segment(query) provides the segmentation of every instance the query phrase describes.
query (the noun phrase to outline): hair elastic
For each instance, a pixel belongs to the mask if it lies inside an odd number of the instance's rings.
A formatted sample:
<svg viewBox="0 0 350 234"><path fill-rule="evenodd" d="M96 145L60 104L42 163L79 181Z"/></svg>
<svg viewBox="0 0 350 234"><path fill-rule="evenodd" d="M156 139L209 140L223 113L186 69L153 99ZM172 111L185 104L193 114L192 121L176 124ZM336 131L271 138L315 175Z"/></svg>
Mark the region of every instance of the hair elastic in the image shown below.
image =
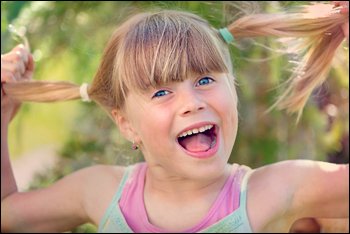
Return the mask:
<svg viewBox="0 0 350 234"><path fill-rule="evenodd" d="M80 95L81 97L83 102L89 102L92 100L89 97L87 89L88 89L88 85L87 83L83 83L80 87Z"/></svg>
<svg viewBox="0 0 350 234"><path fill-rule="evenodd" d="M225 42L229 44L229 43L233 42L234 38L230 31L225 27L226 28L219 29L219 32L225 41Z"/></svg>

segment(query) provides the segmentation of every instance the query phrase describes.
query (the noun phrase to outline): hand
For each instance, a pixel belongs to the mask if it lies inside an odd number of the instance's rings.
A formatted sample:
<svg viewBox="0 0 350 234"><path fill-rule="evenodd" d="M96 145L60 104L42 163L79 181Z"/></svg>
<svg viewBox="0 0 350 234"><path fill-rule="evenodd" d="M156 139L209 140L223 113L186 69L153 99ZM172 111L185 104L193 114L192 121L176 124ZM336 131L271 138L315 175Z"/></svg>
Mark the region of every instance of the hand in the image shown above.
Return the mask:
<svg viewBox="0 0 350 234"><path fill-rule="evenodd" d="M339 12L342 14L348 14L349 12L349 1L334 1L331 3L335 6L333 7L339 7ZM344 35L348 42L349 42L349 21L348 21L342 25L342 28Z"/></svg>
<svg viewBox="0 0 350 234"><path fill-rule="evenodd" d="M1 122L6 124L10 122L16 114L20 106L20 102L10 98L5 92L2 86L4 83L8 83L15 82L23 80L28 80L32 79L34 68L34 63L33 58L29 51L22 45L18 45L11 50L8 54L1 55Z"/></svg>

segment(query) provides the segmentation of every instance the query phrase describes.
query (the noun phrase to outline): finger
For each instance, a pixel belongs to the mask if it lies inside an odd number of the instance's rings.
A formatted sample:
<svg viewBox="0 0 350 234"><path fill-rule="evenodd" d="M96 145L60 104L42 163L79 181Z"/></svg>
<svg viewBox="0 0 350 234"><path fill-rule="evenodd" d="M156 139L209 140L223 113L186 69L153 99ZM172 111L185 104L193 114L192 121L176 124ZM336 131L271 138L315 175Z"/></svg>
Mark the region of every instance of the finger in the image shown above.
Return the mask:
<svg viewBox="0 0 350 234"><path fill-rule="evenodd" d="M17 63L12 63L14 69L16 69L13 71L20 73L20 74L24 74L26 69L25 66L24 62L21 58ZM22 58L22 56L20 52L19 51L15 52L19 55L18 56Z"/></svg>
<svg viewBox="0 0 350 234"><path fill-rule="evenodd" d="M12 73L8 71L2 69L1 72L1 97L2 97L7 94L6 93L3 86L5 83L9 83L17 81L16 80L15 75Z"/></svg>
<svg viewBox="0 0 350 234"><path fill-rule="evenodd" d="M22 78L29 80L31 80L33 75L35 65L34 67L34 60L32 55L30 54L29 53L28 59L28 63L26 64L26 68L25 72L22 76Z"/></svg>
<svg viewBox="0 0 350 234"><path fill-rule="evenodd" d="M35 67L34 60L34 59L33 55L29 53L28 56L28 61L26 65L26 69L30 71L33 71Z"/></svg>
<svg viewBox="0 0 350 234"><path fill-rule="evenodd" d="M20 61L24 61L23 62L25 65L28 61L29 52L28 51L23 45L18 45L20 46L17 46L11 51L10 52L3 55L2 56L2 60L10 61L11 62L15 63Z"/></svg>
<svg viewBox="0 0 350 234"><path fill-rule="evenodd" d="M13 50L15 52L19 52L25 64L28 62L28 57L30 53L26 47L22 44L20 44L16 46Z"/></svg>
<svg viewBox="0 0 350 234"><path fill-rule="evenodd" d="M12 82L15 81L20 80L24 73L20 73L22 72L24 68L22 67L21 69L20 64L22 64L22 66L25 66L21 63L16 63L16 64L6 61L3 61L2 59L1 68L1 79L2 83L4 81L8 82L8 81Z"/></svg>
<svg viewBox="0 0 350 234"><path fill-rule="evenodd" d="M24 59L20 51L17 51L15 52L16 54L19 58L18 62L16 63L15 63L17 67L20 72L20 73L24 73L25 71L25 64Z"/></svg>
<svg viewBox="0 0 350 234"><path fill-rule="evenodd" d="M24 74L24 78L26 79L31 78L34 68L34 62L33 57L27 48L22 44L20 44L13 49L13 51L20 55L24 63L24 71L21 67L21 73Z"/></svg>
<svg viewBox="0 0 350 234"><path fill-rule="evenodd" d="M17 49L17 51L15 50L11 51L11 52L4 55L2 55L1 59L2 65L2 69L6 69L9 70L14 73L18 72L19 74L23 74L25 73L27 68L26 67L27 65L23 59L23 57L22 53L20 49ZM29 60L28 57L27 60Z"/></svg>
<svg viewBox="0 0 350 234"><path fill-rule="evenodd" d="M15 76L12 72L5 70L1 70L1 83L6 83L15 82L16 80Z"/></svg>
<svg viewBox="0 0 350 234"><path fill-rule="evenodd" d="M34 62L33 57L30 53L27 48L26 48L22 45L18 45L10 52L1 56L1 67L2 71L4 69L9 71L13 73L13 75L17 80L24 79L30 79L32 76L34 68Z"/></svg>
<svg viewBox="0 0 350 234"><path fill-rule="evenodd" d="M18 74L18 78L20 78L20 76L24 74L26 70L25 65L21 62L13 63L4 61L2 64L2 70L5 70L10 72L14 74Z"/></svg>
<svg viewBox="0 0 350 234"><path fill-rule="evenodd" d="M22 60L22 55L20 51L14 50L16 51L12 51L3 55L2 56L2 61L8 61L6 62L16 63Z"/></svg>
<svg viewBox="0 0 350 234"><path fill-rule="evenodd" d="M21 60L21 61L15 64L16 68L16 72L17 70L20 74L24 74L26 70L26 64L25 66L24 61Z"/></svg>

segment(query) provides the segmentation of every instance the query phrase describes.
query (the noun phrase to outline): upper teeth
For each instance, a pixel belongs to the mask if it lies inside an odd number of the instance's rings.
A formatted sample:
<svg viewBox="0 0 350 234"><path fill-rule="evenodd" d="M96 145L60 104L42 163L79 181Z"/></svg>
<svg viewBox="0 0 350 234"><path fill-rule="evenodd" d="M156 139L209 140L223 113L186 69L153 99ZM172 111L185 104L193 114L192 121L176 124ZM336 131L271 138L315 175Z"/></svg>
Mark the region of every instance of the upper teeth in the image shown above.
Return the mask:
<svg viewBox="0 0 350 234"><path fill-rule="evenodd" d="M212 128L214 126L211 124L198 128L196 128L189 130L188 130L180 134L179 137L184 137L189 135L196 134L200 132L203 132Z"/></svg>

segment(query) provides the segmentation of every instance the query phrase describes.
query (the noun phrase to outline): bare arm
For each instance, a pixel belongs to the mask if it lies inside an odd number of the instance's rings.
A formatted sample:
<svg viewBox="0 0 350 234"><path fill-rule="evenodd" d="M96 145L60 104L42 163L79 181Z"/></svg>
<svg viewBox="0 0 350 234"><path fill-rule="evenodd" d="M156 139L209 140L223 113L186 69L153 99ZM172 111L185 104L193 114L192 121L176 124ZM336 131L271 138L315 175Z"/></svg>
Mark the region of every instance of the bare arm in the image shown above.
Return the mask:
<svg viewBox="0 0 350 234"><path fill-rule="evenodd" d="M349 216L349 169L348 165L338 165L324 162L320 162L305 160L292 160L277 163L260 168L254 171L249 182L248 203L248 214L253 230L259 232L263 231L276 232L288 232L290 227L296 220L306 217L329 218L345 218Z"/></svg>
<svg viewBox="0 0 350 234"><path fill-rule="evenodd" d="M9 154L7 138L8 132L8 126L12 119L16 114L20 106L20 103L8 97L4 92L2 86L1 89L1 200L2 200L9 195L17 191L17 187L12 170L9 158ZM29 51L22 46L17 46L10 52L4 55L1 55L1 86L6 83L15 82L22 79L31 79L34 68L33 58L29 53Z"/></svg>
<svg viewBox="0 0 350 234"><path fill-rule="evenodd" d="M119 167L101 166L96 166L80 170L58 181L49 187L33 191L22 193L18 192L9 157L8 142L7 138L8 130L8 126L20 106L20 103L11 99L1 89L1 232L60 232L67 231L83 223L91 222L97 225L112 197L123 173L123 169ZM30 79L33 71L33 61L28 51L21 47L17 47L1 58L2 62L1 71L1 83L14 82L24 79ZM20 55L17 51L21 51Z"/></svg>
<svg viewBox="0 0 350 234"><path fill-rule="evenodd" d="M1 200L2 200L9 195L13 193L17 192L17 187L9 157L7 139L8 126L7 124L3 122L3 118L1 118Z"/></svg>
<svg viewBox="0 0 350 234"><path fill-rule="evenodd" d="M86 168L73 173L56 182L49 187L23 193L13 192L1 201L1 228L2 232L60 232L68 231L81 224L89 222L98 225L122 177L124 170L122 167L117 167L98 165L92 167Z"/></svg>
<svg viewBox="0 0 350 234"><path fill-rule="evenodd" d="M17 187L10 161L7 138L8 130L8 125L21 104L7 97L5 93L1 90L1 174L1 232L39 232L66 231L82 223L89 221L88 215L86 213L84 207L84 200L86 188L82 183L86 181L87 175L85 171L77 173L64 179L53 186L48 188L26 193L19 193ZM14 50L9 56L6 61L2 61L1 76L2 82L14 82L22 77L25 71L23 72L25 65L23 56L26 52L22 51L22 57L17 55ZM33 67L29 65L30 73Z"/></svg>
<svg viewBox="0 0 350 234"><path fill-rule="evenodd" d="M334 218L345 218L349 217L349 164L335 164L324 162L303 161L299 164L297 161L291 170L298 174L294 182L295 188L295 193L291 209L300 217Z"/></svg>
<svg viewBox="0 0 350 234"><path fill-rule="evenodd" d="M67 231L83 223L90 221L85 209L83 200L84 194L84 189L82 183L86 182L84 172L77 172L57 182L50 187L24 193L14 192L1 201L1 228L2 232L60 232Z"/></svg>
<svg viewBox="0 0 350 234"><path fill-rule="evenodd" d="M1 133L1 232L43 232L66 231L78 225L89 221L84 209L82 200L83 194L83 189L80 185L84 182L84 173L80 173L66 178L50 188L43 189L31 192L23 193L18 192L9 157L7 141L7 125L2 122Z"/></svg>

